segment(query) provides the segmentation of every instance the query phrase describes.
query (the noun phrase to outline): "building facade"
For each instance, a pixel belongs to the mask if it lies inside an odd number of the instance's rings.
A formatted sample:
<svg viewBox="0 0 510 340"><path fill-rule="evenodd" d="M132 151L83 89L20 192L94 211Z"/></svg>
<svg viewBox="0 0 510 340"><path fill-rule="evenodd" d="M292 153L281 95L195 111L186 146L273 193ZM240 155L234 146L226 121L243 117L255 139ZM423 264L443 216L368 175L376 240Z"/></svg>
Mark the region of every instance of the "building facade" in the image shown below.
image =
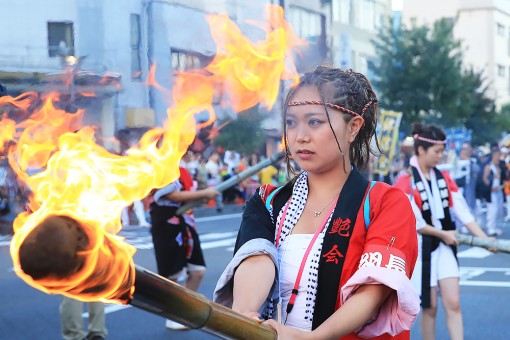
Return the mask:
<svg viewBox="0 0 510 340"><path fill-rule="evenodd" d="M310 42L310 47L297 55L300 70L306 69L309 64L325 60L327 56L325 15L321 10L320 0L306 1L285 1L263 0L248 1L228 0L109 0L74 0L70 1L48 0L43 3L35 0L0 0L0 19L4 28L0 33L0 83L5 85L8 94L14 96L29 91L47 92L56 90L70 98L78 107L86 109L85 124L97 125L105 136L122 136L135 140L146 128L162 124L166 117L166 110L172 99L145 83L152 65L156 65L155 79L163 86L171 89L176 71L184 71L205 66L214 56L215 48L206 19L207 15L213 13L227 13L230 18L240 26L242 33L254 40L263 38L263 31L248 22L264 20L265 4L271 3L284 6L294 23L299 36ZM232 115L218 105L218 116ZM93 92L95 96L80 97L81 92ZM281 110L281 105L275 105L275 111ZM71 81L74 87L67 86Z"/></svg>
<svg viewBox="0 0 510 340"><path fill-rule="evenodd" d="M420 25L432 23L441 18L448 18L455 21L454 34L456 39L462 40L464 55L464 66L482 73L487 82L490 97L495 100L498 107L510 103L510 0L454 0L449 1L431 0L427 1L407 0L403 2L402 16L404 24L409 25L413 21Z"/></svg>
<svg viewBox="0 0 510 340"><path fill-rule="evenodd" d="M371 41L376 37L377 33L381 26L386 24L388 19L392 16L392 0L331 0L329 3L329 9L331 20L331 27L329 31L329 40L331 48L331 60L335 64L345 68L351 68L356 71L366 74L370 81L372 77L369 67L370 63L375 61L376 57L375 49Z"/></svg>
<svg viewBox="0 0 510 340"><path fill-rule="evenodd" d="M286 17L297 35L308 42L309 46L296 53L296 62L299 73L325 62L367 73L369 61L374 58L375 52L370 42L386 15L391 15L391 0L255 0L251 1L229 0L74 0L67 1L49 0L43 2L34 0L0 0L0 20L4 29L0 31L0 83L5 85L10 96L33 90L42 92L54 90L68 94L73 104L86 109L85 123L97 125L105 137L120 136L136 139L144 129L162 124L166 117L166 110L172 99L145 83L152 65L156 65L156 80L164 87L171 88L177 72L205 66L214 57L215 48L206 19L207 14L225 13L238 24L243 34L254 40L263 38L264 32L250 23L264 19L265 6L269 3L283 6ZM269 120L265 124L269 130L280 130L280 115L283 103L284 88ZM218 117L234 114L218 105ZM80 97L81 92L94 92L94 96ZM74 86L69 88L69 80Z"/></svg>

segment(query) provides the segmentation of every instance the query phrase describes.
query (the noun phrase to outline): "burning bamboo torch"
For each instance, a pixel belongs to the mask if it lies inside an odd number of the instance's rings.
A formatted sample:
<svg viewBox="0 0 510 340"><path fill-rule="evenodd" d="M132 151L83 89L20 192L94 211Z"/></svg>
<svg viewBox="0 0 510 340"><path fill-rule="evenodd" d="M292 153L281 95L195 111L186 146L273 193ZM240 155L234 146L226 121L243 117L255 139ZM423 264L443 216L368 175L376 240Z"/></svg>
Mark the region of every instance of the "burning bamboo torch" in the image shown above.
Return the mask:
<svg viewBox="0 0 510 340"><path fill-rule="evenodd" d="M93 260L89 259L90 249L95 247L88 235L90 228L69 217L61 216L51 216L40 223L21 245L19 253L20 269L37 285L43 285L43 288L62 289L62 293L74 297L78 296L91 301L102 295L109 300L131 305L149 312L181 323L192 329L199 329L226 339L276 339L276 333L271 327L259 324L256 320L244 316L230 309L210 301L203 296L143 268L135 266L129 256L112 240L105 238L97 258ZM113 282L103 282L106 273L115 271L119 264L123 262L126 272Z"/></svg>

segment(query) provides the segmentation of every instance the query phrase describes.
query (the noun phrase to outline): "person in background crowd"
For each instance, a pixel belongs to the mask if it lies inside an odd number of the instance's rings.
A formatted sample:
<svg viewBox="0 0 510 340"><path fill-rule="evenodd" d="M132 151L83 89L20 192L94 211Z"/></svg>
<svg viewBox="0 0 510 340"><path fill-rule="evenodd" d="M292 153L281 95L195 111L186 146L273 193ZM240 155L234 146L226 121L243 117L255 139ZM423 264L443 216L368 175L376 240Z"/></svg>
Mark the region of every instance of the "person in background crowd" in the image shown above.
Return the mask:
<svg viewBox="0 0 510 340"><path fill-rule="evenodd" d="M268 184L276 184L277 182L278 169L273 163L266 167L262 169L258 172L259 182L261 185Z"/></svg>
<svg viewBox="0 0 510 340"><path fill-rule="evenodd" d="M240 155L236 152L235 151L227 150L225 153L224 163L225 163L227 170L230 175L234 174L238 165L240 161Z"/></svg>
<svg viewBox="0 0 510 340"><path fill-rule="evenodd" d="M199 165L198 165L195 179L197 182L197 189L199 190L207 188L208 184L208 171L206 167L206 160L202 157L200 157L199 160Z"/></svg>
<svg viewBox="0 0 510 340"><path fill-rule="evenodd" d="M181 167L179 179L158 190L154 194L150 212L152 225L151 231L156 259L158 274L177 282L184 282L185 287L195 291L197 290L205 273L205 262L200 244L193 213L189 212L182 215L176 215L177 209L187 202L198 199L210 199L216 197L219 193L212 187L200 190L192 191L193 181L187 170ZM168 319L165 326L170 329L179 330L186 329L186 327Z"/></svg>
<svg viewBox="0 0 510 340"><path fill-rule="evenodd" d="M390 178L391 184L395 183L396 179L401 175L404 173L406 173L409 165L409 160L407 156L402 150L394 160L391 169L391 174Z"/></svg>
<svg viewBox="0 0 510 340"><path fill-rule="evenodd" d="M183 157L180 162L180 166L187 169L193 179L195 179L197 174L197 170L199 165L199 158L200 156L192 151L193 150L188 150Z"/></svg>
<svg viewBox="0 0 510 340"><path fill-rule="evenodd" d="M246 199L249 199L254 194L256 190L260 185L258 174L256 173L251 176L245 181L246 193ZM248 162L248 166L250 167L255 165L259 162L259 158L258 154L254 153L249 156Z"/></svg>
<svg viewBox="0 0 510 340"><path fill-rule="evenodd" d="M506 177L506 167L500 160L501 153L498 147L493 147L491 151L491 156L490 161L486 164L484 166L482 174L482 180L485 185L485 189L483 191L483 199L485 199L487 203L487 231L490 236L498 236L502 235L503 231L497 227L503 215L505 196L504 192Z"/></svg>
<svg viewBox="0 0 510 340"><path fill-rule="evenodd" d="M446 142L446 135L439 127L432 125L424 125L416 123L413 130L415 155L410 160L411 172L400 177L394 185L409 195L416 219L416 227L418 235L419 253L418 260L412 278L414 285L421 294L423 312L421 316L421 330L423 339L428 340L435 339L435 328L439 293L442 298L442 303L446 313L446 321L450 339L455 340L460 340L464 338L462 315L460 305L459 266L456 257L456 247L458 242L455 236L456 232L452 211L473 235L484 238L488 237L475 221L471 214L466 202L455 183L450 177L446 171L440 171L436 168L443 158Z"/></svg>
<svg viewBox="0 0 510 340"><path fill-rule="evenodd" d="M247 196L249 179L245 179L239 183L239 189L243 203L247 201L248 197ZM241 155L240 158L239 163L238 163L236 172L239 173L243 172L244 170L248 169L248 157L245 155Z"/></svg>
<svg viewBox="0 0 510 340"><path fill-rule="evenodd" d="M101 340L106 339L107 331L105 324L105 315L104 304L101 302L91 302L87 303L88 307L88 331L85 331L83 317L82 318L84 302L70 298L66 296L62 296L62 298L59 309L60 315L62 336L64 340Z"/></svg>
<svg viewBox="0 0 510 340"><path fill-rule="evenodd" d="M219 184L222 180L221 174L222 164L219 153L213 152L210 156L206 164L206 168L208 172L208 186L214 187ZM221 212L223 208L223 204L222 195L216 195L216 211Z"/></svg>
<svg viewBox="0 0 510 340"><path fill-rule="evenodd" d="M409 280L417 254L417 242L414 215L409 201L402 191L382 183L370 184L357 169L367 165L371 139L374 135L379 113L376 96L365 76L350 70L343 70L320 65L312 72L306 73L287 96L283 119L284 142L287 158L291 157L303 170L281 189L268 185L261 186L246 205L236 244L234 257L220 278L214 294L215 301L247 315L262 316L267 324L277 331L279 339L359 339L363 338L384 339L409 339L409 330L419 311L419 299Z"/></svg>
<svg viewBox="0 0 510 340"><path fill-rule="evenodd" d="M278 169L278 177L277 182L279 186L283 185L289 180L288 175L288 171L287 164L285 160L286 159L282 159L279 164Z"/></svg>
<svg viewBox="0 0 510 340"><path fill-rule="evenodd" d="M465 180L460 180L465 182L462 192L470 209L472 213L475 213L477 208L476 203L476 195L475 191L476 183L480 174L481 169L479 163L477 159L474 155L473 148L470 143L463 143L459 157L463 162L466 165L467 171L463 172L465 175ZM461 178L461 176L457 174L456 178Z"/></svg>
<svg viewBox="0 0 510 340"><path fill-rule="evenodd" d="M127 207L123 209L121 216L121 220L123 227L124 227L128 226L132 224L130 220L129 211L130 208L132 207L138 222L138 225L144 227L150 227L150 223L147 221L145 211L145 207L142 201L141 200L137 200L135 201L134 201L131 207Z"/></svg>
<svg viewBox="0 0 510 340"><path fill-rule="evenodd" d="M501 149L501 159L504 164L505 164L507 177L505 183L504 192L506 200L506 214L504 218L504 221L510 221L510 166L510 150L508 147L504 146Z"/></svg>

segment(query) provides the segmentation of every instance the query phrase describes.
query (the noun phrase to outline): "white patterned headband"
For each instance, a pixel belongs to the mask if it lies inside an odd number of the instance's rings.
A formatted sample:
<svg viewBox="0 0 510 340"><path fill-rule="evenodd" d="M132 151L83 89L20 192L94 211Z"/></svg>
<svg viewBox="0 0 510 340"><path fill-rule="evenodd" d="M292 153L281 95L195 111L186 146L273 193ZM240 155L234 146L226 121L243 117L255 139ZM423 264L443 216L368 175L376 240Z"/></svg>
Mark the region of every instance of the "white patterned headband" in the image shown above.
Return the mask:
<svg viewBox="0 0 510 340"><path fill-rule="evenodd" d="M417 134L415 134L414 137L414 139L420 140L428 143L435 144L446 144L446 139L444 140L439 140L431 139L424 137L421 136Z"/></svg>

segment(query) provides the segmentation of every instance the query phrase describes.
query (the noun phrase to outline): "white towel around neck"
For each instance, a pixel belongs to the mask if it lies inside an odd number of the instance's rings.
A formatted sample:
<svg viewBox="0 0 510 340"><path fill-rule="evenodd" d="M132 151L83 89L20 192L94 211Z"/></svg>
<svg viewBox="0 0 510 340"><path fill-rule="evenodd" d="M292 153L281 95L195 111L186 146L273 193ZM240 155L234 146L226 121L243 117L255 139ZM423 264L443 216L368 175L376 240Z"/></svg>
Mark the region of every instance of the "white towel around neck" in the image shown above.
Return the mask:
<svg viewBox="0 0 510 340"><path fill-rule="evenodd" d="M410 160L410 165L416 167L418 171L425 188L428 198L431 210L432 218L435 219L440 220L445 217L444 213L444 209L442 203L442 198L441 198L436 175L434 169L430 169L429 172L432 188L430 188L429 184L427 179L420 168L418 161L417 156L412 156Z"/></svg>

